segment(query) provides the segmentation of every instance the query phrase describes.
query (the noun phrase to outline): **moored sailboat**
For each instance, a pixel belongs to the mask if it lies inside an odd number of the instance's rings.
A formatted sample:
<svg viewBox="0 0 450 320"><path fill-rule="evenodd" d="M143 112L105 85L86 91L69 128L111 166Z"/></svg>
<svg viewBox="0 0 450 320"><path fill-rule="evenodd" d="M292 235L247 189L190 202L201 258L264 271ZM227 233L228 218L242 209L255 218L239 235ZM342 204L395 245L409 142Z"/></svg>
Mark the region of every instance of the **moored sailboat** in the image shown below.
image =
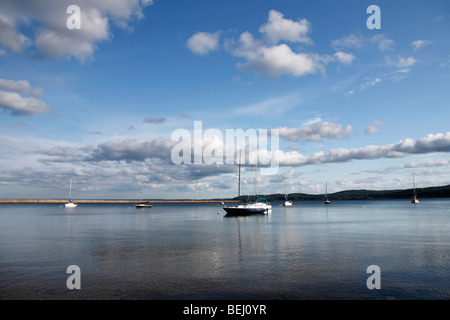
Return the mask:
<svg viewBox="0 0 450 320"><path fill-rule="evenodd" d="M414 178L414 174L413 176L413 196L411 200L411 204L412 203L416 204L420 202L419 201L416 194L415 183Z"/></svg>
<svg viewBox="0 0 450 320"><path fill-rule="evenodd" d="M228 216L240 216L260 214L267 214L271 212L272 207L269 203L258 201L261 200L266 200L266 199L258 197L257 190L257 167L255 164L256 180L255 178L256 184L256 197L255 202L240 203L241 199L240 198L240 179L241 165L239 160L239 168L238 191L238 203L236 206L228 207L222 202L223 209L225 210Z"/></svg>
<svg viewBox="0 0 450 320"><path fill-rule="evenodd" d="M74 208L78 205L77 204L73 202L71 198L72 182L72 178L70 179L69 196L69 202L67 203L65 203L65 207L68 208Z"/></svg>
<svg viewBox="0 0 450 320"><path fill-rule="evenodd" d="M140 202L134 206L139 209L148 208L152 208L152 204L151 204L147 201L143 201L142 198L142 191L141 189L141 193Z"/></svg>
<svg viewBox="0 0 450 320"><path fill-rule="evenodd" d="M324 203L326 204L330 204L330 200L328 199L327 190L327 182L326 185L325 199Z"/></svg>
<svg viewBox="0 0 450 320"><path fill-rule="evenodd" d="M292 206L292 201L290 200L288 200L288 198L286 190L286 172L285 175L285 179L284 183L285 191L285 200L283 205L287 207L288 206Z"/></svg>

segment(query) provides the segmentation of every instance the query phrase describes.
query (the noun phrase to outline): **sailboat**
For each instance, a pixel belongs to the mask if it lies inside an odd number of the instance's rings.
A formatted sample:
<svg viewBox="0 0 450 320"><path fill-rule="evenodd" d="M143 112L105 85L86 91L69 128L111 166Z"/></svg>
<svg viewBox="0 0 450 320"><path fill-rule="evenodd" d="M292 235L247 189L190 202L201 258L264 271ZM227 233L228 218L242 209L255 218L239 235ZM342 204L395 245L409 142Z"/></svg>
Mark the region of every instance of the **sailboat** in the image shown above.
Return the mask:
<svg viewBox="0 0 450 320"><path fill-rule="evenodd" d="M70 180L69 195L69 202L67 203L65 203L65 207L68 208L74 208L78 205L72 201L71 198L72 181L72 177Z"/></svg>
<svg viewBox="0 0 450 320"><path fill-rule="evenodd" d="M417 204L418 202L419 204L419 201L416 195L415 183L414 178L414 174L413 176L413 186L414 194L412 200L411 198L411 203Z"/></svg>
<svg viewBox="0 0 450 320"><path fill-rule="evenodd" d="M284 183L285 191L285 200L283 205L286 207L288 206L292 206L292 201L288 200L286 189L286 171L285 174L285 179Z"/></svg>
<svg viewBox="0 0 450 320"><path fill-rule="evenodd" d="M152 208L152 206L149 202L145 201L142 200L142 189L141 192L140 203L136 204L135 207L138 208Z"/></svg>
<svg viewBox="0 0 450 320"><path fill-rule="evenodd" d="M326 204L330 204L330 200L328 199L327 190L327 182L326 184L326 188L325 199L324 203Z"/></svg>
<svg viewBox="0 0 450 320"><path fill-rule="evenodd" d="M227 216L240 216L260 214L267 214L271 212L272 206L267 202L261 202L257 200L266 200L266 199L258 197L257 186L257 165L255 165L256 187L256 197L255 202L240 203L241 199L240 198L240 183L241 161L239 161L239 168L238 191L238 204L232 207L228 207L222 202L223 209L227 212Z"/></svg>

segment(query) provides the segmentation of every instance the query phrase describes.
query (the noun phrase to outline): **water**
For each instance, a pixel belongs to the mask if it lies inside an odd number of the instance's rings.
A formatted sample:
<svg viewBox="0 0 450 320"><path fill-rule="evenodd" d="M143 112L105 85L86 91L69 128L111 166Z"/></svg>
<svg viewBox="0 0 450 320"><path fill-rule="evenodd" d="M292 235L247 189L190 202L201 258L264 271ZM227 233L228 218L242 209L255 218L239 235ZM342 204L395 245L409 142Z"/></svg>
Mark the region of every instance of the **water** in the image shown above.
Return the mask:
<svg viewBox="0 0 450 320"><path fill-rule="evenodd" d="M449 261L450 253L450 200L422 200L417 206L407 200L351 201L335 201L327 206L320 202L294 202L294 206L286 208L274 202L272 213L267 216L228 218L218 204L188 204L184 205L156 204L150 209L136 209L130 205L80 204L74 210L51 204L0 204L0 299L202 299L220 300L237 299L262 299L266 300L305 299L450 299L450 285ZM66 281L70 275L65 271L70 264L80 266L81 289L68 290ZM380 268L380 289L368 289L366 282L371 275L365 271L373 264Z"/></svg>

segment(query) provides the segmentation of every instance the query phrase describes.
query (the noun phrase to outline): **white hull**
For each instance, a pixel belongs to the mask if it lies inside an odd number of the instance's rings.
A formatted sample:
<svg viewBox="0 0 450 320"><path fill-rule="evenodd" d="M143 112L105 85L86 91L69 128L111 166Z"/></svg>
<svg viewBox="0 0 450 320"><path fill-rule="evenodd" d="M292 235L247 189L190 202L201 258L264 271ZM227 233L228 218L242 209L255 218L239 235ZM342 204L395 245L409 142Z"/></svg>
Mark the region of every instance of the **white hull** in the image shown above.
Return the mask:
<svg viewBox="0 0 450 320"><path fill-rule="evenodd" d="M72 183L72 179L70 179L69 196L69 202L65 204L65 207L68 208L74 208L78 205L77 204L72 202L71 197Z"/></svg>
<svg viewBox="0 0 450 320"><path fill-rule="evenodd" d="M292 201L285 201L284 204L284 206L289 207L287 206L292 206Z"/></svg>
<svg viewBox="0 0 450 320"><path fill-rule="evenodd" d="M228 207L224 206L224 209L227 213L227 215L243 215L264 214L269 214L271 211L272 207L270 204L259 202L254 202L256 203L251 203L239 204L233 207ZM222 205L224 205L223 202Z"/></svg>
<svg viewBox="0 0 450 320"><path fill-rule="evenodd" d="M138 208L152 208L152 205L151 204L141 203L140 204L136 204L135 207Z"/></svg>
<svg viewBox="0 0 450 320"><path fill-rule="evenodd" d="M78 205L77 204L70 202L68 203L66 203L65 206L67 208L74 208Z"/></svg>
<svg viewBox="0 0 450 320"><path fill-rule="evenodd" d="M413 177L413 186L414 194L411 200L411 204L412 203L416 204L419 203L419 201L416 195L415 183L414 178L414 174Z"/></svg>

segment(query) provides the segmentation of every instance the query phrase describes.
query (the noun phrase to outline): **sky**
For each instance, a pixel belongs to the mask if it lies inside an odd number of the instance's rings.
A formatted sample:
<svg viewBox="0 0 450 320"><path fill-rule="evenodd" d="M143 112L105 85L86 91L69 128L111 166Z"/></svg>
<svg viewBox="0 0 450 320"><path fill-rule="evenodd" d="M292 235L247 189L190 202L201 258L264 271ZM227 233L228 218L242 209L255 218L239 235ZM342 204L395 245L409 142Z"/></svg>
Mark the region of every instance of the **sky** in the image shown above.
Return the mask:
<svg viewBox="0 0 450 320"><path fill-rule="evenodd" d="M260 140L267 131L270 143L257 145L256 154L278 164L276 172L258 175L258 193L324 193L326 184L329 193L353 189L411 189L413 176L418 188L450 184L450 3L445 0L427 1L275 0L89 0L0 0L0 198L67 198L70 178L73 182L73 199L124 199L144 197L150 199L203 199L236 197L238 180L237 149L232 149L233 163L199 162L176 163L172 152L184 141L201 148L212 150L216 160L227 145L226 132L257 132ZM242 194L255 193L254 165L249 160L242 167ZM174 138L176 132L185 132L185 138ZM200 136L194 130L199 123L202 129ZM378 10L367 10L373 4Z"/></svg>

